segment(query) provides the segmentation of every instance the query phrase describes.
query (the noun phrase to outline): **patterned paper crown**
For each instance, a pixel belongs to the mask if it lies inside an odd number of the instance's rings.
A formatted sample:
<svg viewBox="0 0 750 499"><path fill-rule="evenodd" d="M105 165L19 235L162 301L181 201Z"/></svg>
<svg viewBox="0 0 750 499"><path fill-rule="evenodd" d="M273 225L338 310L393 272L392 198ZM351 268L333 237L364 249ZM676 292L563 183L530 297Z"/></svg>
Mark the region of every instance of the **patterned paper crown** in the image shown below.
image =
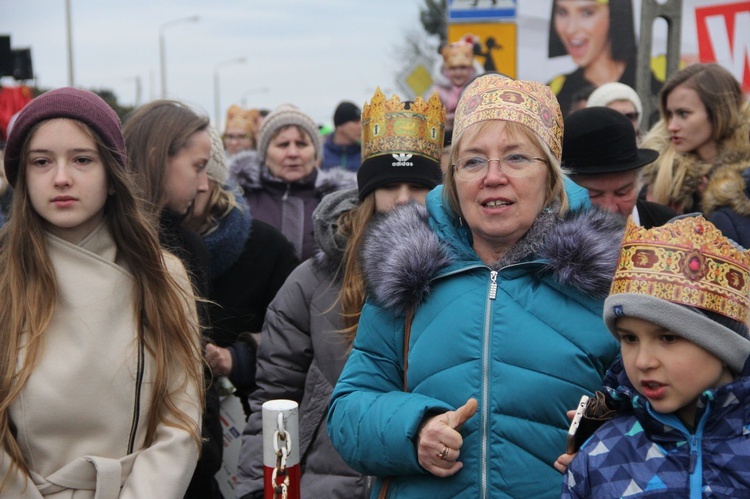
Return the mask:
<svg viewBox="0 0 750 499"><path fill-rule="evenodd" d="M610 294L632 293L651 296L668 301L714 312L743 323L747 321L750 304L750 251L740 251L712 224L700 216L676 220L663 226L647 230L628 220Z"/></svg>
<svg viewBox="0 0 750 499"><path fill-rule="evenodd" d="M537 134L559 161L561 157L563 129L563 119L557 99L548 86L535 82L512 79L495 73L480 76L473 80L466 88L456 108L453 134L454 140L467 128L474 123L487 120L503 120L523 124Z"/></svg>
<svg viewBox="0 0 750 499"><path fill-rule="evenodd" d="M426 103L420 96L410 103L402 102L395 94L388 101L378 87L370 103L365 103L362 113L362 161L380 155L404 153L418 154L429 158L439 163L443 145L446 111L439 98L435 92Z"/></svg>

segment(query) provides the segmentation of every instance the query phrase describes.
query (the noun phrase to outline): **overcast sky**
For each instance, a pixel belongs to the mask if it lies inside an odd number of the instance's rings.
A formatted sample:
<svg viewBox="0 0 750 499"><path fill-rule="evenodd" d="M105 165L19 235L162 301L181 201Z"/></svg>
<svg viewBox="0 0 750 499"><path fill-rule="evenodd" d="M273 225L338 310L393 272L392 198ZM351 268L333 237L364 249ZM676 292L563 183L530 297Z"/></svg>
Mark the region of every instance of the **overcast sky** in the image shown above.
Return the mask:
<svg viewBox="0 0 750 499"><path fill-rule="evenodd" d="M404 93L396 82L407 62L398 58L406 35L422 29L418 16L424 0L71 0L74 84L83 88L112 88L121 104L135 105L137 82L141 83L141 104L161 96L159 49L159 28L172 21L198 15L200 21L171 24L164 29L168 91L168 97L185 101L215 118L214 78L219 75L220 101L220 128L227 108L234 103L250 107L272 108L285 103L294 103L320 123L331 123L334 109L341 100L351 100L360 106L371 99L377 85L388 95ZM65 0L0 0L0 35L10 35L12 48L31 48L37 84L45 89L68 85L68 47L66 37ZM522 0L518 4L517 77L545 82L554 76L576 68L569 56L547 59L547 37L552 0ZM694 53L695 30L689 8L685 7L683 18L683 52ZM719 0L684 0L685 6L713 5ZM636 20L640 19L640 1L634 0ZM221 65L244 56L246 63Z"/></svg>
<svg viewBox="0 0 750 499"><path fill-rule="evenodd" d="M74 85L86 88L112 88L122 104L135 105L137 81L142 83L141 103L161 96L159 49L159 27L173 20L199 15L200 21L172 24L164 29L168 91L168 97L183 100L200 108L213 119L215 112L214 75L219 75L222 122L227 107L233 103L272 108L283 103L294 103L320 123L331 122L334 108L342 100L350 100L362 106L380 85L386 93L399 93L394 78L400 68L396 67L396 50L405 32L419 26L419 0L176 0L71 0L74 73ZM68 85L68 53L64 0L0 0L0 34L11 35L12 49L32 47L33 66L40 87L53 88ZM241 57L248 59L246 64L220 64Z"/></svg>

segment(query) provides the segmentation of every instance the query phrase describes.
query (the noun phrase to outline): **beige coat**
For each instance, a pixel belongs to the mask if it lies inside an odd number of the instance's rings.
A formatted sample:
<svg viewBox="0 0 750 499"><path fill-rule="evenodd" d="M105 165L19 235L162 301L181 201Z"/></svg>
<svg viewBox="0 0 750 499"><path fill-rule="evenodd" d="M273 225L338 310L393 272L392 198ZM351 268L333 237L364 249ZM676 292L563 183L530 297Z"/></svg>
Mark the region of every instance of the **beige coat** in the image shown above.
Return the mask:
<svg viewBox="0 0 750 499"><path fill-rule="evenodd" d="M132 302L132 275L116 263L116 246L105 225L101 225L77 247L49 234L47 241L50 255L55 267L60 296L50 326L45 334L41 358L19 397L10 407L10 415L18 431L17 440L32 473L24 491L24 478L16 475L14 484L0 494L4 497L71 499L158 498L182 498L197 462L198 448L188 432L166 425L160 426L153 445L144 447L154 371L153 360L146 350L139 403L135 400L139 357ZM179 390L180 376L178 372L171 393L181 409L200 424L198 387ZM169 256L167 262L170 272L185 289L190 289L185 270L176 258ZM1 455L0 478L7 469L8 455ZM186 304L186 311L197 325L194 304ZM140 410L130 453L135 410L139 405Z"/></svg>

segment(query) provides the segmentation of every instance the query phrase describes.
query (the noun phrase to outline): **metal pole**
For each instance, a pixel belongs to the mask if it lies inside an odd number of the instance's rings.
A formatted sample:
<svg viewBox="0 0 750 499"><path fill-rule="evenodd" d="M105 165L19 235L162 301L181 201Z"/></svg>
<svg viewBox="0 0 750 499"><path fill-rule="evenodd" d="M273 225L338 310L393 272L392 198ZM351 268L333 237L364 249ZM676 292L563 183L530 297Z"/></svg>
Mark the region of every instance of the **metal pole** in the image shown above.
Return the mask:
<svg viewBox="0 0 750 499"><path fill-rule="evenodd" d="M214 68L214 107L215 105L214 114L214 124L216 129L220 131L220 101L219 78L219 73L218 68Z"/></svg>
<svg viewBox="0 0 750 499"><path fill-rule="evenodd" d="M247 61L245 57L241 57L235 59L224 61L215 65L214 68L214 111L214 124L217 130L221 130L222 126L221 121L220 82L219 73L219 69L224 66L235 64L243 64Z"/></svg>
<svg viewBox="0 0 750 499"><path fill-rule="evenodd" d="M66 10L66 24L67 38L68 60L68 86L73 87L75 84L73 66L72 32L71 11L71 0L66 0L65 6Z"/></svg>
<svg viewBox="0 0 750 499"><path fill-rule="evenodd" d="M142 81L140 75L139 75L135 77L136 79L135 106L137 107L140 106L141 102L142 90Z"/></svg>
<svg viewBox="0 0 750 499"><path fill-rule="evenodd" d="M169 26L176 24L188 22L197 22L200 18L198 15L176 19L162 24L159 28L159 41L160 61L161 83L161 98L166 98L167 96L166 58L166 53L164 33L165 29Z"/></svg>
<svg viewBox="0 0 750 499"><path fill-rule="evenodd" d="M653 43L653 26L656 19L660 17L666 21L668 29L666 58L667 62L666 74L667 78L679 69L682 15L682 0L666 0L660 3L656 0L643 0L641 6L641 14L636 76L636 90L641 99L645 126L648 130L658 118L659 105L657 96L653 95L651 89L651 67L650 63Z"/></svg>
<svg viewBox="0 0 750 499"><path fill-rule="evenodd" d="M160 29L159 36L160 64L161 98L165 99L167 95L166 70L166 58L165 47L164 34Z"/></svg>

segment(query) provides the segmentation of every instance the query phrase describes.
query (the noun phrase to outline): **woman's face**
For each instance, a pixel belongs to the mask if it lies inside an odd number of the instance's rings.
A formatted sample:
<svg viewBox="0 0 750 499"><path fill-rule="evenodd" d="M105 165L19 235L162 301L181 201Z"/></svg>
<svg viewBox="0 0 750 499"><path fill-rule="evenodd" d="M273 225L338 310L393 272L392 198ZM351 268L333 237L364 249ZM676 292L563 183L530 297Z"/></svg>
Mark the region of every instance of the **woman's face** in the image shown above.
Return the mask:
<svg viewBox="0 0 750 499"><path fill-rule="evenodd" d="M668 94L666 101L666 110L668 130L672 137L672 144L677 152L694 152L702 159L706 161L712 161L716 154L717 145L713 137L713 128L706 108L695 90L680 84Z"/></svg>
<svg viewBox="0 0 750 499"><path fill-rule="evenodd" d="M250 149L252 145L252 141L250 136L247 131L240 127L227 127L223 137L224 146L227 154L232 155L236 154L241 151Z"/></svg>
<svg viewBox="0 0 750 499"><path fill-rule="evenodd" d="M66 119L52 119L41 124L30 140L26 162L25 178L32 207L46 223L49 232L69 242L76 244L83 240L103 219L105 205L108 195L106 168L99 154L95 141L76 124Z"/></svg>
<svg viewBox="0 0 750 499"><path fill-rule="evenodd" d="M266 153L265 164L273 175L287 182L299 180L309 175L315 167L315 148L311 138L295 126L290 126L278 133L270 140Z"/></svg>
<svg viewBox="0 0 750 499"><path fill-rule="evenodd" d="M593 0L556 0L554 15L554 27L561 41L577 66L585 68L597 60L604 57L611 59L611 45L609 35L609 6Z"/></svg>
<svg viewBox="0 0 750 499"><path fill-rule="evenodd" d="M425 204L426 197L430 189L417 184L403 183L393 183L377 189L374 191L375 201L375 207L378 212L388 212L396 206L406 204L412 201L417 201L422 204Z"/></svg>
<svg viewBox="0 0 750 499"><path fill-rule="evenodd" d="M200 131L192 134L183 148L167 160L167 171L164 188L166 200L166 208L182 215L186 214L194 202L198 193L208 191L208 180L205 169L210 157L211 139L207 131Z"/></svg>
<svg viewBox="0 0 750 499"><path fill-rule="evenodd" d="M509 177L500 163L494 161L489 164L486 176L465 182L455 177L457 197L466 223L472 232L474 249L485 263L493 263L517 242L529 229L544 207L549 175L547 166L541 162L535 162L528 175L521 177ZM512 153L524 154L534 157L545 157L544 152L522 133L511 135L503 121L497 120L487 124L480 134L474 136L465 132L458 149L457 158L476 156L492 159L500 158ZM467 131L479 125L474 123Z"/></svg>

